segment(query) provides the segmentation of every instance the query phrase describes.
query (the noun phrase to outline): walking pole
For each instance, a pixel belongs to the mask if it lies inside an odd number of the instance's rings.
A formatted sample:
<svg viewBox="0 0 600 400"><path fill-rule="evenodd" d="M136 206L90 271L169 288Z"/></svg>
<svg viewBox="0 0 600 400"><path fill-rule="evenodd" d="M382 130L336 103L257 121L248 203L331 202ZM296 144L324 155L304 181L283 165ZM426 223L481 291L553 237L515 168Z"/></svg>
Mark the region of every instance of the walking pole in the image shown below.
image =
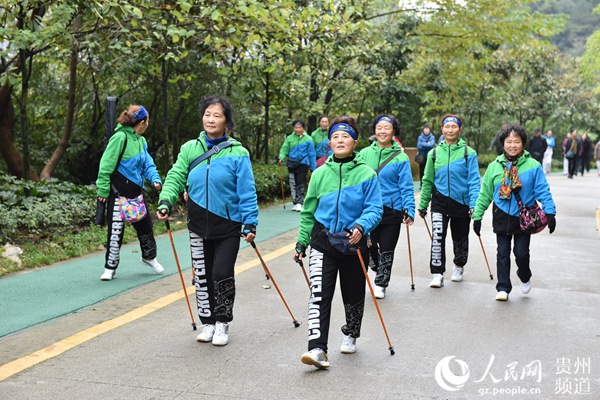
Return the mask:
<svg viewBox="0 0 600 400"><path fill-rule="evenodd" d="M178 269L179 275L185 296L188 308L192 322L192 326L193 330L197 330L197 327L195 323L188 296L181 269L176 250L173 238L170 227L170 224L168 220L166 220L165 223L170 240L175 260Z"/></svg>
<svg viewBox="0 0 600 400"><path fill-rule="evenodd" d="M270 279L269 274L266 268L265 269L265 265L263 262L263 272L264 270L266 280L268 280ZM269 289L272 287L267 283L262 287L265 289ZM243 239L244 235L243 232L240 232L240 235ZM254 248L254 242L251 242Z"/></svg>
<svg viewBox="0 0 600 400"><path fill-rule="evenodd" d="M282 194L283 208L286 209L285 202L284 187L282 171L282 168L280 163L278 163L278 165L280 181L281 190Z"/></svg>
<svg viewBox="0 0 600 400"><path fill-rule="evenodd" d="M270 278L284 304L286 308L293 320L294 327L299 327L300 325L295 318L292 313L279 288L274 279L262 257L258 250L253 240L250 244L254 249L262 265L265 272Z"/></svg>
<svg viewBox="0 0 600 400"><path fill-rule="evenodd" d="M408 244L409 265L410 265L411 286L411 290L414 291L415 289L413 273L412 256L411 245L409 229L409 225L407 223L406 226L406 232Z"/></svg>
<svg viewBox="0 0 600 400"><path fill-rule="evenodd" d="M430 241L432 241L432 235L429 227L425 217L422 217L423 220L427 229L428 233L430 237Z"/></svg>
<svg viewBox="0 0 600 400"><path fill-rule="evenodd" d="M375 297L373 288L369 279L363 259L359 248L357 254L361 264L366 281L368 285L380 320L389 346L389 350L391 355L395 355L395 352L389 338L387 330L383 319L380 310L378 303Z"/></svg>
<svg viewBox="0 0 600 400"><path fill-rule="evenodd" d="M310 282L307 274L303 264L303 261L296 256L295 259L295 261L299 264L301 268L307 284L309 289L309 291L311 291ZM303 254L303 258L305 255L306 254Z"/></svg>
<svg viewBox="0 0 600 400"><path fill-rule="evenodd" d="M368 275L361 253L360 249L356 250L363 272L371 294L373 300L380 320L387 340L389 346L389 350L391 355L395 355L395 352L391 343L389 337L379 306L375 296L373 288L369 279ZM343 229L349 233L351 233L350 229L345 228Z"/></svg>
<svg viewBox="0 0 600 400"><path fill-rule="evenodd" d="M490 266L488 261L487 257L483 244L482 240L480 235L477 235L479 239L479 240L482 250L487 266L489 274L490 279L493 280L493 275L491 272Z"/></svg>

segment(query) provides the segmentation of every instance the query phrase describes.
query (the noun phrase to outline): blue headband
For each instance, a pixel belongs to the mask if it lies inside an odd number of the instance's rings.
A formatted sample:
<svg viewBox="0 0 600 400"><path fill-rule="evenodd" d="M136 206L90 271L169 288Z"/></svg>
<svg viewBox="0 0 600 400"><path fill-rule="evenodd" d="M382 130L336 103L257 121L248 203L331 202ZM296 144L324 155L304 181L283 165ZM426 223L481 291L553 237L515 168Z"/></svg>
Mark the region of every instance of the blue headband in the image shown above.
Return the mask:
<svg viewBox="0 0 600 400"><path fill-rule="evenodd" d="M392 119L386 116L384 116L380 118L376 121L375 126L378 123L382 121L388 122L393 125L393 123Z"/></svg>
<svg viewBox="0 0 600 400"><path fill-rule="evenodd" d="M132 114L133 118L137 121L141 121L142 120L148 116L148 113L144 106L140 105L140 109L136 111Z"/></svg>
<svg viewBox="0 0 600 400"><path fill-rule="evenodd" d="M461 121L457 118L452 116L449 116L443 120L442 125L443 127L446 123L450 122L454 122L457 123L460 128L462 125Z"/></svg>
<svg viewBox="0 0 600 400"><path fill-rule="evenodd" d="M328 136L329 139L331 139L332 134L337 131L342 131L347 133L351 136L352 136L354 140L358 140L358 135L356 131L349 125L344 123L338 123L332 127Z"/></svg>

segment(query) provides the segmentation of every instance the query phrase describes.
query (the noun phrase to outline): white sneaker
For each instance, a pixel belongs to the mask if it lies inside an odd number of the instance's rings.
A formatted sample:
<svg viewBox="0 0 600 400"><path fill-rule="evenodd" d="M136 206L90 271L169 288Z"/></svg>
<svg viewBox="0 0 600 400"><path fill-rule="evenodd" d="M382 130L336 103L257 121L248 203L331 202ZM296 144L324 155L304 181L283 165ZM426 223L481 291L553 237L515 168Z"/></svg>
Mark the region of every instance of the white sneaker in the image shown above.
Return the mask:
<svg viewBox="0 0 600 400"><path fill-rule="evenodd" d="M454 282L459 282L463 281L463 268L461 267L454 267L452 277L451 275L451 280Z"/></svg>
<svg viewBox="0 0 600 400"><path fill-rule="evenodd" d="M344 335L343 341L341 347L341 353L346 354L352 354L356 352L356 338L353 337L349 335Z"/></svg>
<svg viewBox="0 0 600 400"><path fill-rule="evenodd" d="M150 266L156 274L161 274L165 271L164 270L163 266L158 262L156 258L155 258L151 260L147 260L143 258L140 258L141 262L145 264Z"/></svg>
<svg viewBox="0 0 600 400"><path fill-rule="evenodd" d="M302 205L300 204L295 204L293 208L293 211L297 211L298 212L302 211Z"/></svg>
<svg viewBox="0 0 600 400"><path fill-rule="evenodd" d="M329 368L330 364L327 355L324 351L319 348L315 348L303 354L301 358L302 363L315 366L316 368L323 369Z"/></svg>
<svg viewBox="0 0 600 400"><path fill-rule="evenodd" d="M386 288L384 287L379 286L375 285L374 290L374 292L375 298L379 299L383 299L385 298Z"/></svg>
<svg viewBox="0 0 600 400"><path fill-rule="evenodd" d="M496 296L496 300L499 301L507 301L509 296L507 292L503 291L499 291Z"/></svg>
<svg viewBox="0 0 600 400"><path fill-rule="evenodd" d="M105 268L105 270L100 279L103 281L109 281L115 278L116 276L116 270L109 269Z"/></svg>
<svg viewBox="0 0 600 400"><path fill-rule="evenodd" d="M228 327L229 327L228 323L218 322L216 322L215 332L213 337L212 340L212 344L216 346L225 346L228 342Z"/></svg>
<svg viewBox="0 0 600 400"><path fill-rule="evenodd" d="M522 293L524 294L528 294L532 288L531 283L530 281L526 282L521 283L520 288Z"/></svg>
<svg viewBox="0 0 600 400"><path fill-rule="evenodd" d="M207 325L203 325L202 331L197 337L197 341L206 343L212 341L215 331L215 325L209 324L205 324Z"/></svg>
<svg viewBox="0 0 600 400"><path fill-rule="evenodd" d="M433 288L440 288L444 286L444 282L443 275L441 274L433 274L433 278L430 284L430 287Z"/></svg>

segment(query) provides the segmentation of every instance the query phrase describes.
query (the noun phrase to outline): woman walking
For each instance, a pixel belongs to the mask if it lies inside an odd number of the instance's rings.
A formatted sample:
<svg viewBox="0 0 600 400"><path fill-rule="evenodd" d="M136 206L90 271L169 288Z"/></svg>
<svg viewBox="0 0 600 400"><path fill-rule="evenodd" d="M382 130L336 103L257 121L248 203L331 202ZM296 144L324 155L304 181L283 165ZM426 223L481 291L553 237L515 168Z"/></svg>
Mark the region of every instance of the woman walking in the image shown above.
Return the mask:
<svg viewBox="0 0 600 400"><path fill-rule="evenodd" d="M530 246L531 234L520 229L518 199L526 206L533 206L538 200L547 216L549 232L553 233L556 226L555 216L556 212L555 205L542 167L524 149L527 138L525 130L516 124L503 130L500 139L505 152L489 165L484 176L482 186L473 215L473 230L480 237L482 217L493 200L493 228L497 241L497 290L496 301L507 301L512 288L510 279L511 257L511 244L517 266L517 275L521 281L521 292L527 294L531 291Z"/></svg>
<svg viewBox="0 0 600 400"><path fill-rule="evenodd" d="M151 181L157 190L161 190L162 182L152 158L148 153L146 140L143 136L149 125L149 115L146 109L140 105L130 105L118 118L115 130L108 143L100 162L98 177L96 181L98 200L106 203L108 225L107 246L104 272L101 276L101 280L109 281L115 278L120 259L120 249L122 244L124 231L124 222L121 217L120 208L117 198L121 196L129 198L135 198L142 195L144 204L143 189L144 179ZM153 225L150 217L147 213L141 220L132 223L138 237L142 253L141 262L151 267L155 274L163 274L164 268L156 259L157 252L155 239L153 233Z"/></svg>
<svg viewBox="0 0 600 400"><path fill-rule="evenodd" d="M311 287L308 318L308 351L300 357L303 363L320 368L328 368L330 364L328 358L328 340L332 299L334 295L337 277L339 272L342 298L344 304L346 324L342 326L343 339L341 353L354 353L356 349L356 340L360 335L364 306L366 280L356 251L360 251L363 258L367 256L366 236L381 222L382 204L379 185L376 174L363 160L361 155L354 152L358 137L356 121L351 116L333 119L329 134L333 154L324 165L315 171L310 182L301 218L296 247L293 257L301 260L307 247L311 245L309 266Z"/></svg>
<svg viewBox="0 0 600 400"><path fill-rule="evenodd" d="M328 136L329 120L328 116L324 115L319 118L319 126L316 130L311 133L311 137L315 148L316 160L316 166L317 168L325 163L330 148Z"/></svg>
<svg viewBox="0 0 600 400"><path fill-rule="evenodd" d="M381 114L375 117L372 128L376 138L372 145L364 149L360 153L367 165L374 169L378 175L383 205L383 219L371 233L371 243L370 252L373 268L376 272L374 292L376 298L383 299L390 281L394 256L394 251L400 235L401 224L412 225L415 211L414 188L409 158L392 138L401 131L399 123L394 115Z"/></svg>
<svg viewBox="0 0 600 400"><path fill-rule="evenodd" d="M431 127L427 123L423 125L422 131L418 137L417 142L417 148L418 152L415 160L419 165L419 170L420 188L422 188L422 182L428 153L434 148L435 144L435 136L431 132Z"/></svg>
<svg viewBox="0 0 600 400"><path fill-rule="evenodd" d="M204 129L197 138L183 144L176 162L168 173L160 196L157 217L162 221L166 221L175 203L187 187L188 226L190 241L192 263L194 272L198 313L204 328L197 338L198 342L210 342L217 346L225 346L229 340L229 324L233 319L233 310L235 295L234 265L238 254L241 232L246 242L253 242L258 222L258 206L254 179L248 151L237 141L229 136L234 128L233 107L226 98L218 96L208 96L201 99L200 110ZM200 156L211 154L209 158L198 163Z"/></svg>
<svg viewBox="0 0 600 400"><path fill-rule="evenodd" d="M463 121L458 115L446 114L441 118L442 133L445 139L428 156L419 206L419 214L424 219L427 214L427 208L431 201L432 241L431 246L430 269L433 276L430 287L439 288L445 285L443 275L446 269L445 240L449 225L451 231L454 255L454 267L451 281L458 282L463 280L464 267L467 263L469 245L468 240L470 217L476 202L480 186L480 178L476 151L469 147L463 139L459 137L462 131Z"/></svg>
<svg viewBox="0 0 600 400"><path fill-rule="evenodd" d="M287 159L287 165L289 173L289 181L292 200L294 205L292 211L301 212L304 202L306 179L309 170L314 171L317 169L315 149L312 139L304 130L304 122L296 119L292 124L294 132L286 138L282 147L280 150L278 164L281 165L281 161Z"/></svg>

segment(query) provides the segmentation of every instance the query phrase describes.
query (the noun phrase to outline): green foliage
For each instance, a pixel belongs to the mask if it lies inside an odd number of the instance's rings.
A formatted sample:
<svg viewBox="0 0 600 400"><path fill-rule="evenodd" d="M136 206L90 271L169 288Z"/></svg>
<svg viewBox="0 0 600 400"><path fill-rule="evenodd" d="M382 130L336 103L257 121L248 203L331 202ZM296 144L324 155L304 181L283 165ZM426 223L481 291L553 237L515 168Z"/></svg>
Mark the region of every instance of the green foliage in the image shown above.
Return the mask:
<svg viewBox="0 0 600 400"><path fill-rule="evenodd" d="M271 202L275 200L281 200L281 189L280 170L282 175L285 193L287 197L289 193L289 182L287 170L284 166L280 167L275 164L267 164L254 162L253 165L253 172L255 181L258 200L261 204Z"/></svg>
<svg viewBox="0 0 600 400"><path fill-rule="evenodd" d="M91 186L82 186L67 182L63 182L53 179L41 182L24 181L5 175L0 175L0 206L5 212L0 224L0 241L18 241L18 238L27 235L46 236L51 232L69 232L76 231L88 226L91 219L95 212L95 188ZM30 196L24 196L27 188L30 192Z"/></svg>

